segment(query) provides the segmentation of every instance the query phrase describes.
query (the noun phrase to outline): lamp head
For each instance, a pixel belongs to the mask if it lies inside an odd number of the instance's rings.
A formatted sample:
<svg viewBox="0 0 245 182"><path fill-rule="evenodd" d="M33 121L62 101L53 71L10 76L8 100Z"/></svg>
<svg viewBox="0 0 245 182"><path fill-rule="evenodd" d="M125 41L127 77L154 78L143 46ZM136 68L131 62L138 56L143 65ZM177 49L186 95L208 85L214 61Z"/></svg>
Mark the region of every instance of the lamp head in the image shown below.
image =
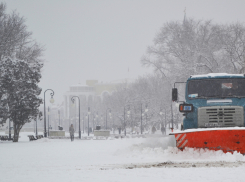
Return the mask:
<svg viewBox="0 0 245 182"><path fill-rule="evenodd" d="M51 103L53 104L54 103L54 99L55 98L51 97L50 102Z"/></svg>

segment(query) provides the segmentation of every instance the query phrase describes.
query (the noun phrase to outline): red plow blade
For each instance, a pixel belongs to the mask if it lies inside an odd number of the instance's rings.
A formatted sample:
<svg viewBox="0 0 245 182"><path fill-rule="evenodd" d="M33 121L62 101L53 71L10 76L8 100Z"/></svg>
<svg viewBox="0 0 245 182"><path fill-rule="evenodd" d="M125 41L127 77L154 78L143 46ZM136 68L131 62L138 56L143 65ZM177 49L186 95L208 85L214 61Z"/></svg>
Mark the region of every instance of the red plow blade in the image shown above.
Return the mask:
<svg viewBox="0 0 245 182"><path fill-rule="evenodd" d="M217 130L209 130L185 132L173 133L175 136L176 141L176 145L179 149L183 150L185 147L196 148L206 148L212 150L222 150L226 153L227 152L232 152L236 151L242 153L240 154L245 154L245 129L221 129Z"/></svg>

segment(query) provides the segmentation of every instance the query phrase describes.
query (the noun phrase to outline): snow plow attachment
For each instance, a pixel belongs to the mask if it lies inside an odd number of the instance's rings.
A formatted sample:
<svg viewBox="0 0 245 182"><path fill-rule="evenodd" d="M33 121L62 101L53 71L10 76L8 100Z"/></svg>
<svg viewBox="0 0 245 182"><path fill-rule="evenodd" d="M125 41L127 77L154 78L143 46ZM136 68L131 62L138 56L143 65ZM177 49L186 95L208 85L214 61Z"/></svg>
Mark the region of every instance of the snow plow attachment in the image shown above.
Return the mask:
<svg viewBox="0 0 245 182"><path fill-rule="evenodd" d="M201 129L191 129L183 131L170 133L170 135L174 135L176 140L176 147L182 150L186 147L195 148L200 148L212 150L223 150L226 154L226 152L230 152L232 153L235 151L242 153L240 154L245 154L245 129L244 127L242 128L223 128Z"/></svg>

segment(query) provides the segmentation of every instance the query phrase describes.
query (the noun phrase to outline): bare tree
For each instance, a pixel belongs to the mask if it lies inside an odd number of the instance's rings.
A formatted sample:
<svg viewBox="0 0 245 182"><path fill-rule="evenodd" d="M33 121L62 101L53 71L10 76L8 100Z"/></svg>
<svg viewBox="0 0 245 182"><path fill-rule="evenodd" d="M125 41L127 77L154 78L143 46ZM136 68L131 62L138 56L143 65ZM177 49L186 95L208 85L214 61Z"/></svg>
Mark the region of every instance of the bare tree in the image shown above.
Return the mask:
<svg viewBox="0 0 245 182"><path fill-rule="evenodd" d="M233 24L223 27L223 30L222 43L224 51L223 60L226 60L233 69L232 71L235 73L245 73L245 26L239 23L234 23L236 24Z"/></svg>
<svg viewBox="0 0 245 182"><path fill-rule="evenodd" d="M27 32L27 27L25 23L25 19L18 14L14 11L10 14L6 14L6 6L3 2L0 5L0 57L0 62L4 55L5 56L15 57L21 60L25 60L29 63L35 62L37 61L40 63L44 61L41 58L44 48L31 38L32 33L28 31Z"/></svg>

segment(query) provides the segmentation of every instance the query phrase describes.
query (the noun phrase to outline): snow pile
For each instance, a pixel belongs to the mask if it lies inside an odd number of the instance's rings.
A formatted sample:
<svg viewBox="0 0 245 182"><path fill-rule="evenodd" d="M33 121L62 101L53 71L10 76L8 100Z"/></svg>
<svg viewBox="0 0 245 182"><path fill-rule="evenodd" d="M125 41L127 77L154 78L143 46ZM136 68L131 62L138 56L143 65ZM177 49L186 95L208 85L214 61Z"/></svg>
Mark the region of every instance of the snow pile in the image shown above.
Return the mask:
<svg viewBox="0 0 245 182"><path fill-rule="evenodd" d="M182 151L175 147L168 147L168 143L167 143L165 138L149 138L139 144L135 144L129 147L122 149L116 150L115 155L123 156L127 158L136 159L140 159L145 161L152 160L150 161L164 162L168 161L177 162L181 161L182 162L201 162L205 161L206 162L221 161L232 162L241 161L245 161L245 157L241 154L236 152L232 153L225 153L221 150L217 151L205 149L186 148Z"/></svg>
<svg viewBox="0 0 245 182"><path fill-rule="evenodd" d="M215 151L214 150L202 149L186 148L182 151L177 148L169 147L168 149L164 151L167 156L173 160L190 161L224 161L228 162L245 161L245 157L241 154L237 152L231 153L225 153L221 150Z"/></svg>

